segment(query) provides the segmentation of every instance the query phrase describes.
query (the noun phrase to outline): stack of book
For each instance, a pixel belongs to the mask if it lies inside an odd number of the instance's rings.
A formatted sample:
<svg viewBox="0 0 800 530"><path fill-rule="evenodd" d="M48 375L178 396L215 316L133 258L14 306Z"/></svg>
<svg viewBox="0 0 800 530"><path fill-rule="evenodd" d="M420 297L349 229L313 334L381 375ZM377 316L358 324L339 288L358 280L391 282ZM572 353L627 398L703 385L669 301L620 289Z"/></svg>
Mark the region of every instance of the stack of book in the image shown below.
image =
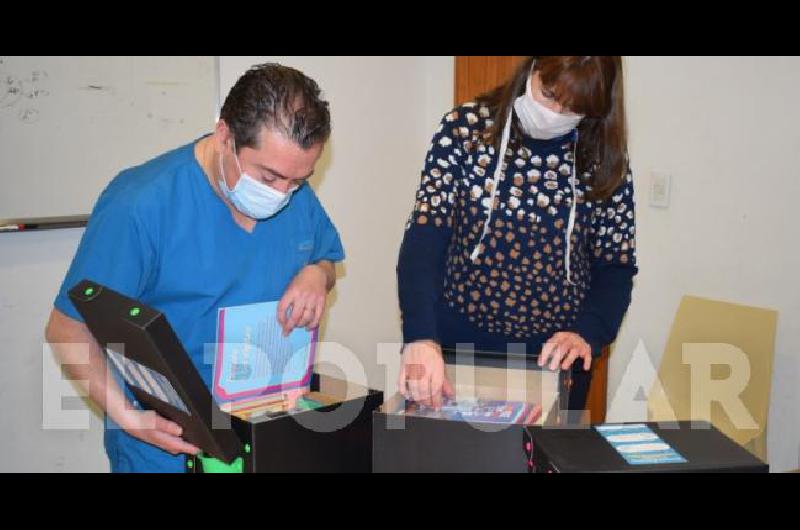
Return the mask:
<svg viewBox="0 0 800 530"><path fill-rule="evenodd" d="M410 416L436 418L454 421L462 421L480 423L520 424L531 424L540 418L542 410L541 406L525 402L473 399L455 400L446 398L439 410L411 401L407 401L405 410L401 413Z"/></svg>

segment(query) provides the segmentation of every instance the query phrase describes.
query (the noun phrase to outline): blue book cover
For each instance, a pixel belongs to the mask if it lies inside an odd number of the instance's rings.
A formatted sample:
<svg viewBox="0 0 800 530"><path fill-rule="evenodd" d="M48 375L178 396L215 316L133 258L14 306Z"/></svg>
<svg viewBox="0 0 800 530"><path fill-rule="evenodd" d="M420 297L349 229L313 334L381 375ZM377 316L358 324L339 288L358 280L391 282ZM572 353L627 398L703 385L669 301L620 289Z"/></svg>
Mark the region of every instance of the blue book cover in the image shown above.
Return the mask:
<svg viewBox="0 0 800 530"><path fill-rule="evenodd" d="M218 402L228 402L277 393L310 385L317 340L317 329L310 332L303 328L295 328L286 338L277 319L278 301L222 308L218 311L216 352L214 362L213 393Z"/></svg>

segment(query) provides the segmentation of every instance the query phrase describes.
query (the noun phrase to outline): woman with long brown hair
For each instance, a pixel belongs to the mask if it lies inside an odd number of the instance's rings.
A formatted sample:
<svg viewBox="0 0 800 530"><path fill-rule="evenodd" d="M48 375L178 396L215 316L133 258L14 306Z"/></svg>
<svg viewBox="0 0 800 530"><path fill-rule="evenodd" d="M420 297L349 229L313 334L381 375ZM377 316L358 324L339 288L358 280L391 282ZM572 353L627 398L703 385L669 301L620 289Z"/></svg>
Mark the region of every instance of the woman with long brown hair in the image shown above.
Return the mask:
<svg viewBox="0 0 800 530"><path fill-rule="evenodd" d="M621 58L612 56L533 56L524 61L508 83L446 114L434 136L400 252L397 272L404 341L399 388L409 399L437 407L452 390L444 372L443 349L472 343L477 351L495 353L499 359L523 343L526 354L552 369L573 370L569 409L583 409L590 379L592 359L614 340L631 299L632 280L636 273L633 183L628 161Z"/></svg>

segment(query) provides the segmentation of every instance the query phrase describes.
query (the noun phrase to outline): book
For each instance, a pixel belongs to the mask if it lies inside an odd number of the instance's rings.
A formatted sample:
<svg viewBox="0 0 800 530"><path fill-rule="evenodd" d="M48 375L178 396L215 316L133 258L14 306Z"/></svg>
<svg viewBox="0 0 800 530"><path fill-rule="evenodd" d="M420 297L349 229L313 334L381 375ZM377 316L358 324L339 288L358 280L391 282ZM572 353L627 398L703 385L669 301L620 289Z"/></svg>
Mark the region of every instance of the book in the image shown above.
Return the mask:
<svg viewBox="0 0 800 530"><path fill-rule="evenodd" d="M216 350L214 359L212 392L216 400L222 405L256 399L293 390L303 390L310 386L317 341L317 330L309 331L296 327L286 338L277 319L278 301L241 305L218 309Z"/></svg>
<svg viewBox="0 0 800 530"><path fill-rule="evenodd" d="M541 416L541 406L525 402L473 399L456 400L445 397L440 410L407 400L405 409L401 413L410 416L434 418L447 420L480 423L511 424L529 424L534 422Z"/></svg>

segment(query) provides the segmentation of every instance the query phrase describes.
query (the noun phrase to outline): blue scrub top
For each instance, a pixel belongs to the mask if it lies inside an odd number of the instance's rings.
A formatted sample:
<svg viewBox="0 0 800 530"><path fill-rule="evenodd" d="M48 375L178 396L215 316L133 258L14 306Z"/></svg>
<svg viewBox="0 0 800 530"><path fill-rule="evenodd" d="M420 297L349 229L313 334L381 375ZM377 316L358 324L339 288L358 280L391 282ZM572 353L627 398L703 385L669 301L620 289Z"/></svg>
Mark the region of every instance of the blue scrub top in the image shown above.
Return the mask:
<svg viewBox="0 0 800 530"><path fill-rule="evenodd" d="M158 309L164 313L207 386L211 387L213 358L204 359L205 345L215 343L217 308L279 300L292 279L305 265L322 260L339 261L345 257L338 233L311 188L306 184L295 192L289 204L274 217L257 223L252 233L248 233L236 224L228 207L214 192L195 156L194 142L117 175L99 197L73 260L54 304L57 309L76 320L83 320L68 297L67 291L82 280L89 279ZM105 443L113 471L183 472L185 457L172 455L130 436L107 418Z"/></svg>

